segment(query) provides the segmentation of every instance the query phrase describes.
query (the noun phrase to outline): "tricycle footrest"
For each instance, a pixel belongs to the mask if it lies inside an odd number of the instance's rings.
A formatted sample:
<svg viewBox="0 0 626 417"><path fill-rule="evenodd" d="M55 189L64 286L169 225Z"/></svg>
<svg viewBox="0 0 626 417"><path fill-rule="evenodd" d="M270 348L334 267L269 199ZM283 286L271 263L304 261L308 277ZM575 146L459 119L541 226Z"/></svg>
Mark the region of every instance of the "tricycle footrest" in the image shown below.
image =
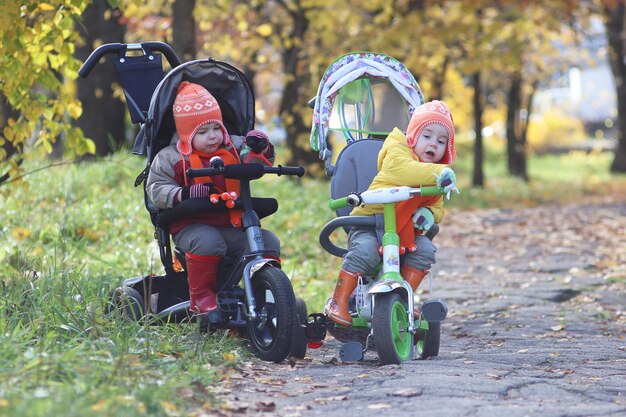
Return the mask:
<svg viewBox="0 0 626 417"><path fill-rule="evenodd" d="M354 341L352 342L348 342L343 344L340 350L339 357L342 362L349 362L360 361L363 357L363 346L360 342Z"/></svg>
<svg viewBox="0 0 626 417"><path fill-rule="evenodd" d="M421 307L421 312L424 319L429 322L440 322L446 318L448 309L446 303L442 300L437 299L433 300L428 300L423 303Z"/></svg>
<svg viewBox="0 0 626 417"><path fill-rule="evenodd" d="M232 291L219 291L216 296L217 300L217 304L220 310L226 313L234 313L238 311L239 299L236 293Z"/></svg>
<svg viewBox="0 0 626 417"><path fill-rule="evenodd" d="M326 322L327 320L325 315L320 313L313 313L308 315L307 319L306 330L306 337L308 342L319 342L325 339L326 335Z"/></svg>

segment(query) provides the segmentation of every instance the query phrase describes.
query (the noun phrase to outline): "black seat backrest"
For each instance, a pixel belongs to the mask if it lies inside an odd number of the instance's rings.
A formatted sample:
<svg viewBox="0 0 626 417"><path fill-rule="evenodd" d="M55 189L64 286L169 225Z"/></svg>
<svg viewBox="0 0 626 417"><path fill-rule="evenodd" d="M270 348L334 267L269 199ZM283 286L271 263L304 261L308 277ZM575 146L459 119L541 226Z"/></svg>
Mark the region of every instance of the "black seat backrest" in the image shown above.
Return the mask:
<svg viewBox="0 0 626 417"><path fill-rule="evenodd" d="M378 171L377 166L377 162L378 154L382 147L384 141L379 139L364 139L348 144L340 153L336 161L334 171L331 180L331 198L335 199L344 197L353 192L363 192L368 188ZM337 210L337 216L348 216L352 209L351 207L345 207Z"/></svg>

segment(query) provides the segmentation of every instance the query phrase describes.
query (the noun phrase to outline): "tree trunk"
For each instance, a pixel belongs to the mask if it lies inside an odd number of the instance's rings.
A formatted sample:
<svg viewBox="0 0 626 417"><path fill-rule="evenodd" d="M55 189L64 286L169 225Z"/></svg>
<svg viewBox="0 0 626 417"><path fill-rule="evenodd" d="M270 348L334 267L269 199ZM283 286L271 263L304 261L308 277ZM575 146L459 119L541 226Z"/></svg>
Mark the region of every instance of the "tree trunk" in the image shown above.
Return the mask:
<svg viewBox="0 0 626 417"><path fill-rule="evenodd" d="M522 103L522 78L520 73L517 72L512 75L511 83L507 99L507 121L506 125L507 143L507 157L509 173L522 179L528 181L526 166L526 154L525 137L521 135L521 128L520 115Z"/></svg>
<svg viewBox="0 0 626 417"><path fill-rule="evenodd" d="M4 95L0 93L0 131L1 133L8 124L8 120L11 119L15 120L19 117L20 113L14 109L10 104L7 99ZM5 139L2 146L6 154L0 161L5 161L9 159L13 154L17 153L21 153L21 145L23 144L18 145L19 149L11 142Z"/></svg>
<svg viewBox="0 0 626 417"><path fill-rule="evenodd" d="M293 19L293 26L290 37L293 41L291 47L285 49L282 54L283 64L283 71L286 81L280 102L279 112L287 134L286 143L291 155L286 164L293 165L306 165L317 162L317 155L308 149L308 142L310 127L304 123L302 112L308 110L306 98L307 94L307 89L310 83L310 76L299 57L302 53L302 46L304 42L304 38L309 26L309 22L302 9L295 11L289 11Z"/></svg>
<svg viewBox="0 0 626 417"><path fill-rule="evenodd" d="M96 155L106 155L116 150L125 143L125 115L126 109L123 102L113 96L112 86L114 82L119 83L119 78L111 62L101 63L92 70L87 79L80 79L77 83L77 97L83 105L83 113L76 123L83 131L86 136L94 141L96 148ZM77 24L78 30L85 42L84 46L77 47L76 52L77 59L84 61L97 46L104 43L119 43L124 41L125 27L118 22L120 12L111 10L107 0L94 0L85 10L83 14L83 21ZM113 55L109 55L106 60L115 59Z"/></svg>
<svg viewBox="0 0 626 417"><path fill-rule="evenodd" d="M445 76L450 59L447 56L442 64L434 74L432 81L431 95L429 100L442 100L443 96L443 87L445 83Z"/></svg>
<svg viewBox="0 0 626 417"><path fill-rule="evenodd" d="M474 114L475 139L474 150L474 169L472 182L473 186L480 187L484 187L483 159L482 124L483 107L482 96L481 73L478 71L473 74L472 79L474 90L473 100Z"/></svg>
<svg viewBox="0 0 626 417"><path fill-rule="evenodd" d="M4 172L8 165L4 163L10 160L13 155L16 155L16 163L20 166L23 160L21 154L22 144L17 145L5 139L1 146L4 152L0 160L1 166L3 171L0 174L0 186L4 182L10 179L10 175L8 171ZM0 133L7 126L9 118L14 120L19 117L19 113L8 103L8 101L4 95L0 93Z"/></svg>
<svg viewBox="0 0 626 417"><path fill-rule="evenodd" d="M624 34L626 30L626 5L622 1L616 3L614 7L604 6L604 12L606 19L606 26L609 49L609 59L616 86L616 90L618 113L618 128L617 147L611 167L611 172L622 173L626 173L626 65L623 59L626 52Z"/></svg>
<svg viewBox="0 0 626 417"><path fill-rule="evenodd" d="M173 39L172 48L178 56L181 62L185 62L196 59L197 52L196 43L196 26L193 12L196 4L196 0L175 0L172 6L172 25Z"/></svg>

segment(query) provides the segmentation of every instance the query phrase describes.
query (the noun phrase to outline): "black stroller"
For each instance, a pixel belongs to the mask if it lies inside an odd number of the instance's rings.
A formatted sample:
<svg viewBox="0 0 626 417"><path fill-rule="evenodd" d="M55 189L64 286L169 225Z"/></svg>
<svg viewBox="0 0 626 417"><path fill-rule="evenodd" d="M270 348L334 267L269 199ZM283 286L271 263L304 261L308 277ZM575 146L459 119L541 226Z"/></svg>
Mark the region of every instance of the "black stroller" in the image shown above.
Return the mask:
<svg viewBox="0 0 626 417"><path fill-rule="evenodd" d="M145 182L152 162L157 153L171 142L175 129L172 109L177 87L184 80L204 85L217 100L223 113L223 121L230 134L243 136L255 126L255 101L252 85L242 72L227 63L210 58L181 63L171 48L163 42L148 42L139 44L105 44L93 51L78 73L85 78L102 56L117 54L113 62L121 79L132 121L141 125L132 153L148 157L146 167L135 182L135 187L144 184L144 201L155 229L164 275L139 276L127 279L113 291L106 313L136 320L155 318L152 322L199 322L201 328L211 330L217 328L237 329L248 338L255 354L263 360L280 362L289 355L302 358L305 354L309 335L316 335L314 325L307 326L307 310L305 302L295 296L289 280L276 260L264 257L264 248L260 232L260 218L273 214L279 206L274 198L251 198L250 182L266 174L303 176L303 167L268 167L258 164L243 164L223 166L219 161L210 168L186 171L189 176L223 175L240 180L240 195L234 207L243 209L243 228L248 239L249 250L235 259L226 257L219 263L217 301L219 311L218 318L204 314L197 315L189 310L190 305L184 253L172 247L168 227L178 218L203 211L227 210L223 201L215 205L207 199L188 199L170 210L160 210L150 200L145 191ZM166 58L173 70L163 75L162 56ZM323 328L320 334L310 340L323 338Z"/></svg>

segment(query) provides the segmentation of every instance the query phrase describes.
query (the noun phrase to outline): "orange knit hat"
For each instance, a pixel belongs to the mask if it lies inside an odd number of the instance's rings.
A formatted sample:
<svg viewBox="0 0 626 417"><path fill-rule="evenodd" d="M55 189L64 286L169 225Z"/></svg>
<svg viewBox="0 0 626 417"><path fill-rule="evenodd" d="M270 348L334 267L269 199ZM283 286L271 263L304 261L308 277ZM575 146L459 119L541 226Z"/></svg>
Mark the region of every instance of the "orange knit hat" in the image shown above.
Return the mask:
<svg viewBox="0 0 626 417"><path fill-rule="evenodd" d="M183 155L188 155L192 153L192 140L195 134L200 127L208 123L217 123L222 130L224 137L224 142L229 142L229 137L222 121L222 114L219 105L214 97L203 86L185 81L179 85L176 98L173 107L173 112L176 128L179 138L177 145L178 151Z"/></svg>
<svg viewBox="0 0 626 417"><path fill-rule="evenodd" d="M445 102L437 100L433 100L422 105L416 108L408 125L406 137L408 146L413 148L422 130L428 125L436 123L446 127L449 136L446 153L438 163L445 164L452 164L456 158L456 152L454 146L454 125L452 115L448 107Z"/></svg>

